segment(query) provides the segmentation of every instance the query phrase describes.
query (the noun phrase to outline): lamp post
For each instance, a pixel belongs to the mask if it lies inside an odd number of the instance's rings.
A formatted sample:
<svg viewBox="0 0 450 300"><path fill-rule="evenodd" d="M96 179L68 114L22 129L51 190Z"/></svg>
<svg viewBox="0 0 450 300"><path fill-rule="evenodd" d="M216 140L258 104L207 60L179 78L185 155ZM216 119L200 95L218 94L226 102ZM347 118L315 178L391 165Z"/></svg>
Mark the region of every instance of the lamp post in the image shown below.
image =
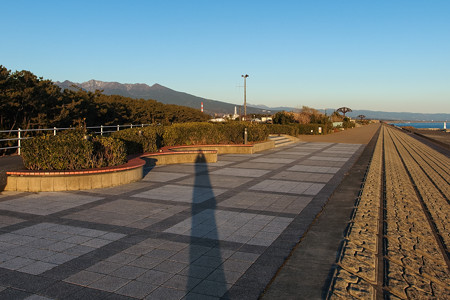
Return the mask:
<svg viewBox="0 0 450 300"><path fill-rule="evenodd" d="M247 114L246 111L246 78L250 76L246 74L247 75L242 75L240 76L244 78L244 118L245 118Z"/></svg>

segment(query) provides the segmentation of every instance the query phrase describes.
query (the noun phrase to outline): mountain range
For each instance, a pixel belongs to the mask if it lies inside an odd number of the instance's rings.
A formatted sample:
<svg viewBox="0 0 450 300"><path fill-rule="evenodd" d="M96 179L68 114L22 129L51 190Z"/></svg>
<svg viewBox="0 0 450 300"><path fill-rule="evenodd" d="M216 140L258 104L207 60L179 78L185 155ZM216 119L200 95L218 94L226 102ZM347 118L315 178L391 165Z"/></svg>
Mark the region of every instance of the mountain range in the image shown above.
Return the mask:
<svg viewBox="0 0 450 300"><path fill-rule="evenodd" d="M64 89L73 89L80 88L84 90L93 92L99 90L108 95L119 95L132 98L141 99L150 99L158 101L165 104L175 104L200 109L202 101L204 105L204 112L211 115L233 114L236 106L239 109L238 105L216 100L203 98L186 93L173 90L157 83L151 86L142 83L134 84L124 84L116 82L106 82L95 80L91 80L81 83L76 83L67 80L63 82L54 82L60 87ZM371 111L369 110L354 110L346 115L352 118L358 118L359 115L363 115L368 119L418 121L450 121L450 114L446 113L435 114L421 113L397 112ZM293 111L297 108L289 107L270 107L262 105L247 104L247 114L273 114L279 111ZM337 108L318 109L330 113Z"/></svg>
<svg viewBox="0 0 450 300"><path fill-rule="evenodd" d="M106 82L94 80L90 80L82 83L77 83L65 80L64 82L55 82L59 87L73 89L77 87L87 91L93 92L97 90L102 90L104 94L111 95L119 95L132 98L141 99L151 99L166 104L172 104L185 106L200 109L202 101L204 106L204 112L210 115L219 114L219 115L228 114L233 114L236 106L239 111L239 107L238 105L210 99L207 99L192 95L182 92L176 91L158 84L155 84L151 86L144 84L124 84L116 82ZM267 112L268 110L264 108L251 107L247 105L247 114L271 114L276 112L274 111Z"/></svg>

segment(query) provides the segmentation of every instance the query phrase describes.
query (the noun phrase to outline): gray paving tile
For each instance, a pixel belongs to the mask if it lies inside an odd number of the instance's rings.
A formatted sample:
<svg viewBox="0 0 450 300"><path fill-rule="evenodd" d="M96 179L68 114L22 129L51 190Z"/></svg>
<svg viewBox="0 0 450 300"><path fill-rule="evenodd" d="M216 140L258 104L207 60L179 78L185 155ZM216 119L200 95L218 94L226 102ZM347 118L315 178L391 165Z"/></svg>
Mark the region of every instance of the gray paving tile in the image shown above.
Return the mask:
<svg viewBox="0 0 450 300"><path fill-rule="evenodd" d="M210 274L217 268L211 267L202 266L198 265L190 264L190 265L180 272L179 275L189 276L192 277L202 279L206 278Z"/></svg>
<svg viewBox="0 0 450 300"><path fill-rule="evenodd" d="M95 248L99 248L104 246L112 242L110 241L112 240L106 240L99 238L96 238L89 240L81 244L84 246L92 247Z"/></svg>
<svg viewBox="0 0 450 300"><path fill-rule="evenodd" d="M144 228L149 225L167 218L167 215L172 215L185 209L186 208L165 204L150 203L126 199L119 199L114 201L108 202L89 209L80 211L66 216L65 218L98 223L139 228ZM103 238L104 234L107 240L111 240L115 234L117 239L122 237L116 233L113 235L104 232L100 235L96 235L96 231L89 231L82 235ZM146 192L137 195L146 197ZM146 225L142 226L142 222L147 222ZM148 222L149 218L151 222Z"/></svg>
<svg viewBox="0 0 450 300"><path fill-rule="evenodd" d="M191 292L187 294L186 297L183 298L183 300L216 300L221 299L221 297L217 297L200 294L192 292Z"/></svg>
<svg viewBox="0 0 450 300"><path fill-rule="evenodd" d="M281 171L270 178L275 179L287 180L296 181L304 181L311 182L326 183L334 176L331 174L326 174L307 172L305 172Z"/></svg>
<svg viewBox="0 0 450 300"><path fill-rule="evenodd" d="M190 264L192 265L204 267L211 268L215 269L216 268L222 264L222 259L217 257L207 256L204 255L199 258L192 263Z"/></svg>
<svg viewBox="0 0 450 300"><path fill-rule="evenodd" d="M164 200L169 200L178 202L193 203L201 203L205 201L213 198L227 191L226 189L216 188L207 188L199 187L187 186L182 186L170 184L134 195L136 197L151 199ZM195 191L195 200L193 196Z"/></svg>
<svg viewBox="0 0 450 300"><path fill-rule="evenodd" d="M298 182L282 180L265 180L251 187L250 189L255 190L272 192L287 193L303 195L316 195L325 185L320 183Z"/></svg>
<svg viewBox="0 0 450 300"><path fill-rule="evenodd" d="M231 286L231 285L227 284L223 282L218 282L214 281L204 280L192 290L192 292L200 294L208 295L209 296L222 297Z"/></svg>
<svg viewBox="0 0 450 300"><path fill-rule="evenodd" d="M140 256L138 255L131 254L129 253L121 252L117 254L110 257L106 258L106 261L113 262L119 264L124 264L122 265L128 264L133 261L137 259Z"/></svg>
<svg viewBox="0 0 450 300"><path fill-rule="evenodd" d="M38 295L34 294L36 295L32 295L25 298L24 300L52 300L54 299Z"/></svg>
<svg viewBox="0 0 450 300"><path fill-rule="evenodd" d="M150 171L142 180L146 181L163 182L171 181L172 180L177 179L188 176L188 174L183 173L163 172L164 171L154 172Z"/></svg>
<svg viewBox="0 0 450 300"><path fill-rule="evenodd" d="M161 172L159 171L166 172L182 173L189 174L196 174L194 173L202 172L215 169L218 168L211 164L206 165L204 164L177 164L175 165L171 165L155 167L151 172Z"/></svg>
<svg viewBox="0 0 450 300"><path fill-rule="evenodd" d="M124 265L107 261L102 261L86 269L86 271L97 273L106 274L110 274Z"/></svg>
<svg viewBox="0 0 450 300"><path fill-rule="evenodd" d="M132 280L137 278L149 270L147 269L135 266L125 265L111 272L110 275L113 276Z"/></svg>
<svg viewBox="0 0 450 300"><path fill-rule="evenodd" d="M308 159L300 162L301 165L314 166L331 167L335 167L339 168L343 166L346 162L342 161L338 161L322 160L312 160Z"/></svg>
<svg viewBox="0 0 450 300"><path fill-rule="evenodd" d="M169 300L169 299L173 300L177 300L182 298L185 296L185 292L180 290L164 287L159 287L150 294L146 299L151 299L160 300L158 299L165 300Z"/></svg>
<svg viewBox="0 0 450 300"><path fill-rule="evenodd" d="M284 164L276 163L272 163L246 162L242 162L244 163L240 163L233 166L233 168L252 169L271 170L275 170L279 168L284 167Z"/></svg>
<svg viewBox="0 0 450 300"><path fill-rule="evenodd" d="M232 256L231 254L230 259L240 261L253 262L257 261L256 260L260 255L260 254L244 252L236 251Z"/></svg>
<svg viewBox="0 0 450 300"><path fill-rule="evenodd" d="M127 284L130 280L118 277L110 276L111 275L107 275L88 285L92 288L110 292L113 292L119 289Z"/></svg>
<svg viewBox="0 0 450 300"><path fill-rule="evenodd" d="M229 271L241 273L243 274L252 264L252 262L245 261L239 260L227 259L221 266L221 268L226 271Z"/></svg>
<svg viewBox="0 0 450 300"><path fill-rule="evenodd" d="M8 260L0 264L0 267L3 268L11 270L17 270L24 267L36 262L36 260L20 257L15 257L15 258Z"/></svg>
<svg viewBox="0 0 450 300"><path fill-rule="evenodd" d="M147 188L150 186L154 185L154 183L141 181L137 181L139 182L135 182L123 185L116 186L108 188L93 189L89 190L85 190L82 192L87 193L114 196L122 194L127 193L143 188Z"/></svg>
<svg viewBox="0 0 450 300"><path fill-rule="evenodd" d="M81 256L82 255L90 252L95 250L96 248L86 246L82 245L77 245L73 247L65 250L64 249L64 253L71 255Z"/></svg>
<svg viewBox="0 0 450 300"><path fill-rule="evenodd" d="M174 250L158 249L156 248L146 254L146 256L151 257L159 258L162 259L166 259L177 253L178 252Z"/></svg>
<svg viewBox="0 0 450 300"><path fill-rule="evenodd" d="M165 259L160 258L145 256L141 256L135 260L127 264L127 265L140 267L148 269L150 269L161 263ZM170 258L173 259L173 256Z"/></svg>
<svg viewBox="0 0 450 300"><path fill-rule="evenodd" d="M296 165L287 169L288 171L305 172L325 173L334 174L339 171L340 168L336 167L316 166L300 165Z"/></svg>
<svg viewBox="0 0 450 300"><path fill-rule="evenodd" d="M262 157L251 160L250 162L259 163L272 163L287 164L291 163L295 161L295 159L285 158L279 158L273 157L267 156L269 157Z"/></svg>
<svg viewBox="0 0 450 300"><path fill-rule="evenodd" d="M115 293L122 295L123 295L140 299L144 298L157 288L157 286L137 281L131 281L124 286L117 290Z"/></svg>
<svg viewBox="0 0 450 300"><path fill-rule="evenodd" d="M105 275L103 274L93 272L85 271L81 271L63 280L67 282L83 286L87 286L96 281L105 277Z"/></svg>
<svg viewBox="0 0 450 300"><path fill-rule="evenodd" d="M5 252L6 252L10 250L15 249L20 247L20 245L8 243L9 242L0 242L0 251Z"/></svg>
<svg viewBox="0 0 450 300"><path fill-rule="evenodd" d="M56 254L49 256L41 260L44 262L55 264L57 265L62 264L71 260L78 257L78 256L66 254L67 253L56 253Z"/></svg>
<svg viewBox="0 0 450 300"><path fill-rule="evenodd" d="M37 261L33 263L21 268L17 270L24 273L32 274L33 275L37 275L49 270L57 266L57 264L54 264L41 261Z"/></svg>
<svg viewBox="0 0 450 300"><path fill-rule="evenodd" d="M340 157L328 156L322 156L316 155L318 156L312 156L308 159L315 160L330 161L345 162L349 159L347 158Z"/></svg>
<svg viewBox="0 0 450 300"><path fill-rule="evenodd" d="M64 210L102 199L98 197L83 195L76 195L68 193L56 192L41 192L27 195L18 199L0 202L0 209L10 210L11 211L27 213L39 215L46 215L55 213Z"/></svg>
<svg viewBox="0 0 450 300"><path fill-rule="evenodd" d="M76 236L72 236L64 240L63 241L67 243L77 244L81 244L88 241L92 239L92 237L86 236L74 235Z"/></svg>
<svg viewBox="0 0 450 300"><path fill-rule="evenodd" d="M222 282L226 284L234 284L241 277L243 273L220 269L217 269L205 279L209 281Z"/></svg>
<svg viewBox="0 0 450 300"><path fill-rule="evenodd" d="M268 173L270 171L266 170L254 169L233 168L232 168L231 167L227 168L222 168L218 170L210 172L211 175L225 175L232 176L245 177L249 177L253 178L260 177Z"/></svg>
<svg viewBox="0 0 450 300"><path fill-rule="evenodd" d="M165 287L177 289L183 291L188 292L202 281L201 279L187 276L183 275L179 275L177 274L163 284Z"/></svg>
<svg viewBox="0 0 450 300"><path fill-rule="evenodd" d="M251 178L245 178L239 177L239 178L232 176L227 176L207 174L205 175L199 175L178 181L177 180L177 184L193 185L197 186L212 187L235 188L244 184L253 179Z"/></svg>
<svg viewBox="0 0 450 300"><path fill-rule="evenodd" d="M4 253L0 252L0 264L4 262L8 261L16 257L18 256L12 255L11 255Z"/></svg>
<svg viewBox="0 0 450 300"><path fill-rule="evenodd" d="M155 270L161 271L163 272L175 274L180 272L181 271L189 265L188 263L176 262L178 261L165 260L153 268Z"/></svg>
<svg viewBox="0 0 450 300"><path fill-rule="evenodd" d="M58 242L51 244L44 248L46 249L59 252L59 251L63 251L65 250L73 247L77 245L73 243L63 242L65 241L62 241Z"/></svg>
<svg viewBox="0 0 450 300"><path fill-rule="evenodd" d="M162 284L174 276L175 275L170 273L154 270L150 270L145 273L136 279L138 281L148 283L155 285L160 285Z"/></svg>

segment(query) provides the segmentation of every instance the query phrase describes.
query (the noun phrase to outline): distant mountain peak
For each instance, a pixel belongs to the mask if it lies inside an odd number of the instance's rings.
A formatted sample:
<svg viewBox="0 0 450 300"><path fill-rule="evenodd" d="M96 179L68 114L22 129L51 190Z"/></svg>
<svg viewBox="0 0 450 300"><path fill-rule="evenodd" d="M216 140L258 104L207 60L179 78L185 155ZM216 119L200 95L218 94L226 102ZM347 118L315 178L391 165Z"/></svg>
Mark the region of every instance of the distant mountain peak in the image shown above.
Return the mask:
<svg viewBox="0 0 450 300"><path fill-rule="evenodd" d="M73 85L77 86L85 90L93 92L96 90L102 90L105 95L118 95L138 99L149 99L156 100L165 104L173 104L191 107L196 109L200 109L201 103L204 102L204 111L209 114L233 114L236 104L228 103L220 101L208 99L173 90L160 84L156 83L151 86L143 83L133 84L124 84L116 82L105 82L93 79L83 83L76 83L67 80L63 82L54 82L63 89L73 89ZM450 120L450 114L440 113L442 114L401 113L372 111L364 110L354 110L348 115L355 118L360 114L364 115L369 119L413 120ZM288 107L269 107L265 105L255 105L249 104L247 107L248 114L273 114L280 110L291 111L296 108ZM328 113L335 110L327 108Z"/></svg>
<svg viewBox="0 0 450 300"><path fill-rule="evenodd" d="M154 84L150 87L153 88L162 88L166 89L168 88L164 86L157 83Z"/></svg>

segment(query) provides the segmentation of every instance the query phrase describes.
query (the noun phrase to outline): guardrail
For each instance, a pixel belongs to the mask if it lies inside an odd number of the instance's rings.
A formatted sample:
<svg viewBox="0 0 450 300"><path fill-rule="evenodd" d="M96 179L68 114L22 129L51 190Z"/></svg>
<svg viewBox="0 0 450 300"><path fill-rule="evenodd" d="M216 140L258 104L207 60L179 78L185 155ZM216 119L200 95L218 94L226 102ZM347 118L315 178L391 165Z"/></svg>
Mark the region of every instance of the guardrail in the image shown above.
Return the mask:
<svg viewBox="0 0 450 300"><path fill-rule="evenodd" d="M68 130L72 130L78 127L61 128L53 127L54 128L32 129L23 129L19 128L14 130L0 130L0 137L3 135L11 136L11 135L16 137L0 138L0 152L10 150L16 149L19 156L21 153L21 141L32 138L30 135L36 135L40 133L45 133L45 131L53 131L53 134L56 135L58 131ZM86 127L86 128L90 133L102 135L118 131L122 129L138 127L144 127L149 126L155 124L127 124L125 125L102 125L98 126ZM6 143L11 141L17 141L17 145L3 147L2 144Z"/></svg>

